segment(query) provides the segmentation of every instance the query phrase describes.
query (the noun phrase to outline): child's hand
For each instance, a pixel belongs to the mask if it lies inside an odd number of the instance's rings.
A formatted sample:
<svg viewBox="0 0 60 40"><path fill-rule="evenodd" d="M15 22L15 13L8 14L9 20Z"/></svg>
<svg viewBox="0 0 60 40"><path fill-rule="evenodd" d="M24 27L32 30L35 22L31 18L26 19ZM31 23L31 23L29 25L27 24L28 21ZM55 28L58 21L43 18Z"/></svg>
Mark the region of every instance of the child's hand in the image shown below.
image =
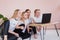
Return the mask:
<svg viewBox="0 0 60 40"><path fill-rule="evenodd" d="M24 29L23 25L22 27L21 25L21 29Z"/></svg>
<svg viewBox="0 0 60 40"><path fill-rule="evenodd" d="M7 40L7 36L5 34L4 39L5 40Z"/></svg>
<svg viewBox="0 0 60 40"><path fill-rule="evenodd" d="M14 36L19 37L19 34L17 33L14 34L16 35Z"/></svg>
<svg viewBox="0 0 60 40"><path fill-rule="evenodd" d="M39 33L41 30L41 26L38 26L36 27Z"/></svg>
<svg viewBox="0 0 60 40"><path fill-rule="evenodd" d="M4 38L4 40L7 40L7 38Z"/></svg>

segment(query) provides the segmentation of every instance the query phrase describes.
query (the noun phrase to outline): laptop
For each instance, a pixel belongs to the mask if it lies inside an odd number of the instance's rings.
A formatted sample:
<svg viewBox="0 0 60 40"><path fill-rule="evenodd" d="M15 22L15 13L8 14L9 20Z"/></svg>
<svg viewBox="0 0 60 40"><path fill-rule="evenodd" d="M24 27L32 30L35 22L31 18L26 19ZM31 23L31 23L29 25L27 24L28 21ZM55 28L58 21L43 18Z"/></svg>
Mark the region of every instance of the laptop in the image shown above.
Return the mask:
<svg viewBox="0 0 60 40"><path fill-rule="evenodd" d="M51 19L51 13L44 13L42 16L42 22L41 23L37 23L37 24L41 24L50 23Z"/></svg>

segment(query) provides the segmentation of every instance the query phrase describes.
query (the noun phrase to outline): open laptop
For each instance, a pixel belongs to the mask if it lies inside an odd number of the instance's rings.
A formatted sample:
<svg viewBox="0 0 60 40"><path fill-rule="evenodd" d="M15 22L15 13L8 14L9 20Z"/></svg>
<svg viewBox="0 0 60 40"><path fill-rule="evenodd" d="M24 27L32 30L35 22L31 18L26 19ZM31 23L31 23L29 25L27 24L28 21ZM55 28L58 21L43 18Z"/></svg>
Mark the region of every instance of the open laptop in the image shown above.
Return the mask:
<svg viewBox="0 0 60 40"><path fill-rule="evenodd" d="M41 23L37 23L37 24L41 24L50 23L51 19L51 13L44 13L42 16L42 22Z"/></svg>

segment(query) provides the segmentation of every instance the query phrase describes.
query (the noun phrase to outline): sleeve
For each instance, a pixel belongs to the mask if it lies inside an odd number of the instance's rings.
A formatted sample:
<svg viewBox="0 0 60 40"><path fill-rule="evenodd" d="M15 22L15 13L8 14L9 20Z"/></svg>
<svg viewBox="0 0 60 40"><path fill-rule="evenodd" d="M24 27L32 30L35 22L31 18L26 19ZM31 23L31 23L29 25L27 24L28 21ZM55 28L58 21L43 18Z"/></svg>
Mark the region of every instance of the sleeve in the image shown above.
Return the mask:
<svg viewBox="0 0 60 40"><path fill-rule="evenodd" d="M8 34L9 26L9 21L5 21L7 22L4 22L4 29L3 32L4 30L4 35L7 35Z"/></svg>
<svg viewBox="0 0 60 40"><path fill-rule="evenodd" d="M40 24L42 21L42 17L43 15L41 13L40 20Z"/></svg>

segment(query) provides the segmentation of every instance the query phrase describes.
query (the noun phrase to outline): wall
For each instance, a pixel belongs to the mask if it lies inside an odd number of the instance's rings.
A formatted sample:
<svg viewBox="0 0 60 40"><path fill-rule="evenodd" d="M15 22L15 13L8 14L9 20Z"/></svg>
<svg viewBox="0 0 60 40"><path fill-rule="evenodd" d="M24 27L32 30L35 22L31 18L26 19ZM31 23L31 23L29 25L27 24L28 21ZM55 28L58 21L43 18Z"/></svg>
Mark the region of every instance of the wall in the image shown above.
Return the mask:
<svg viewBox="0 0 60 40"><path fill-rule="evenodd" d="M0 0L0 13L9 18L13 15L14 10L18 8L19 9L22 11L23 11L28 8L31 9L32 12L31 15L33 14L33 10L37 8L41 9L41 13L45 13L48 12L52 13L52 17L51 22L60 22L60 17L59 19L60 15L60 0Z"/></svg>

